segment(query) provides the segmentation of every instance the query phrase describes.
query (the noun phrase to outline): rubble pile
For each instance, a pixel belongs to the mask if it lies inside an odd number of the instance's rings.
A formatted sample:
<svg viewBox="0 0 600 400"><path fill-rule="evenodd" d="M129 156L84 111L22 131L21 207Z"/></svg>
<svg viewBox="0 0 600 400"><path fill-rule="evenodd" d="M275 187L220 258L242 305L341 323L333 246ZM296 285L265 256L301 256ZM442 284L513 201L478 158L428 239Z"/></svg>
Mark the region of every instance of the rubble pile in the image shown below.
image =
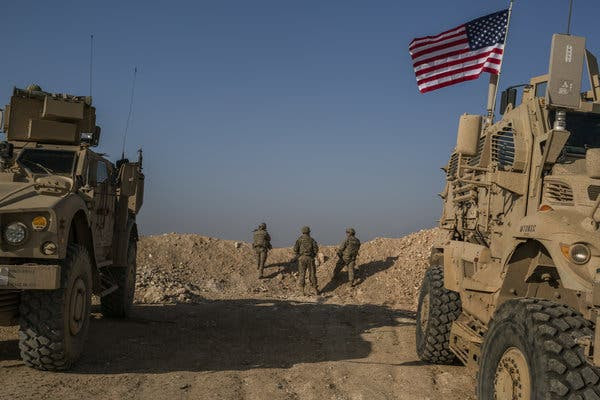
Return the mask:
<svg viewBox="0 0 600 400"><path fill-rule="evenodd" d="M138 246L136 302L145 303L196 303L206 299L220 299L265 297L289 299L302 296L297 287L297 264L291 262L293 255L291 248L277 248L270 252L265 271L267 279L258 279L254 253L249 243L223 240L198 235L169 233L161 235L142 237ZM357 275L361 282L355 289L347 285L346 271L333 280L331 275L337 260L334 246L322 246L317 274L322 301L337 303L368 303L416 307L416 299L423 275L428 263L431 245L442 238L444 232L436 228L417 232L401 238L378 238L362 244L357 262L358 270Z"/></svg>

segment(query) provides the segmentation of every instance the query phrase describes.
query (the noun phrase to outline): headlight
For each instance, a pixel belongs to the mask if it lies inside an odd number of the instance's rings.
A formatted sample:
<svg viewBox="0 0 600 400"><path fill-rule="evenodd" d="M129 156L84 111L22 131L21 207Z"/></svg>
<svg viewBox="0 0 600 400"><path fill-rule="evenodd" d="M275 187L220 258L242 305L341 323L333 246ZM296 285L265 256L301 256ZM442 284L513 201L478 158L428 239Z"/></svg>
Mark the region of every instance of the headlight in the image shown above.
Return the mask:
<svg viewBox="0 0 600 400"><path fill-rule="evenodd" d="M577 243L570 246L561 243L561 251L565 257L570 261L574 263L579 265L587 263L591 257L591 253L589 247L585 244L581 243Z"/></svg>
<svg viewBox="0 0 600 400"><path fill-rule="evenodd" d="M26 239L27 235L27 229L24 224L17 222L9 224L4 231L4 237L9 244L16 245L22 243Z"/></svg>

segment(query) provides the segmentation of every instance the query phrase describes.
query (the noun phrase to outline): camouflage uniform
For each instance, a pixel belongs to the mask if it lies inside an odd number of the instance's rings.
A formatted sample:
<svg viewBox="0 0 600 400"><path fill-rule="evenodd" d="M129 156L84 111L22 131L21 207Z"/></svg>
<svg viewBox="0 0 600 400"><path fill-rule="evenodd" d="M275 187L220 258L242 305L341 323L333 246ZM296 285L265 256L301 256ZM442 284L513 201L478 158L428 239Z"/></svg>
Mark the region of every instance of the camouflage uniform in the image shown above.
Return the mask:
<svg viewBox="0 0 600 400"><path fill-rule="evenodd" d="M333 278L341 271L344 266L346 266L348 271L348 280L353 287L356 284L354 275L356 263L356 258L358 254L361 243L360 240L355 237L355 232L353 228L348 228L346 231L347 235L346 239L341 243L337 250L338 260L333 273Z"/></svg>
<svg viewBox="0 0 600 400"><path fill-rule="evenodd" d="M269 234L266 229L266 223L261 223L258 228L259 229L254 230L253 241L253 247L256 253L257 263L257 268L259 272L259 278L263 278L263 272L265 265L268 253L268 251L272 249L271 242L270 244L271 238Z"/></svg>
<svg viewBox="0 0 600 400"><path fill-rule="evenodd" d="M317 295L318 293L318 289L316 273L316 268L314 260L319 250L317 243L310 235L310 229L307 227L302 227L302 235L297 240L294 246L294 253L298 259L299 273L299 285L303 293L304 293L306 269L308 270L310 283Z"/></svg>

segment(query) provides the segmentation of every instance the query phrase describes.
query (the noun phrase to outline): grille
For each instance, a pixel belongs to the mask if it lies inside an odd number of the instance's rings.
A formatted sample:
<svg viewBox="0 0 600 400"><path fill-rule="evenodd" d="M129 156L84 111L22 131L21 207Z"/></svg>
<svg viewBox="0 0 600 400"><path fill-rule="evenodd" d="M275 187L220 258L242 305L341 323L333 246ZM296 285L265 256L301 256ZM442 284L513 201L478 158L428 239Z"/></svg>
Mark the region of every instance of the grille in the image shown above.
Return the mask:
<svg viewBox="0 0 600 400"><path fill-rule="evenodd" d="M20 299L20 291L14 290L0 290L0 317L10 315L17 315Z"/></svg>
<svg viewBox="0 0 600 400"><path fill-rule="evenodd" d="M509 125L507 128L493 135L491 140L492 152L492 161L497 163L503 169L507 169L513 166L515 155L514 134L512 129Z"/></svg>
<svg viewBox="0 0 600 400"><path fill-rule="evenodd" d="M477 166L479 164L484 147L485 143L486 136L480 136L478 140L477 150L477 154L470 160L469 165L473 166Z"/></svg>
<svg viewBox="0 0 600 400"><path fill-rule="evenodd" d="M458 159L459 157L457 153L453 153L450 159L448 164L447 177L448 180L453 180L457 177L456 176L458 165ZM468 164L471 159L470 157L462 156L462 161L463 165Z"/></svg>
<svg viewBox="0 0 600 400"><path fill-rule="evenodd" d="M587 191L589 199L593 201L597 200L598 196L600 193L600 186L594 185L590 185L589 187L588 185Z"/></svg>
<svg viewBox="0 0 600 400"><path fill-rule="evenodd" d="M566 184L559 182L546 182L545 189L545 193L547 198L551 201L559 203L573 203L573 192L570 186Z"/></svg>

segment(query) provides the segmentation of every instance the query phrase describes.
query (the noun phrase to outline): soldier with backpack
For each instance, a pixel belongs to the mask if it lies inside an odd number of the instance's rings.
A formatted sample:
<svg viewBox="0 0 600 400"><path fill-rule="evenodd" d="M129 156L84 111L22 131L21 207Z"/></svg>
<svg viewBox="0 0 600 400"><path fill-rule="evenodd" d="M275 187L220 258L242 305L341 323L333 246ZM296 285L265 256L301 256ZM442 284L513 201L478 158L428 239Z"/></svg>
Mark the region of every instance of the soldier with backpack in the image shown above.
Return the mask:
<svg viewBox="0 0 600 400"><path fill-rule="evenodd" d="M308 269L310 283L314 290L315 295L319 295L316 274L316 268L314 260L319 250L317 243L310 235L310 228L306 226L301 229L302 235L297 240L294 246L294 252L298 260L299 276L299 286L301 289L303 294L306 294L305 289L305 274Z"/></svg>
<svg viewBox="0 0 600 400"><path fill-rule="evenodd" d="M257 266L259 273L259 279L263 279L263 272L266 262L268 251L272 249L271 242L271 237L267 231L267 227L266 223L261 223L255 231L254 229L253 240L253 247L255 251L257 259Z"/></svg>
<svg viewBox="0 0 600 400"><path fill-rule="evenodd" d="M351 286L355 286L357 283L354 276L357 256L361 245L360 240L355 237L355 230L349 227L346 231L346 238L340 245L337 250L338 260L333 273L333 279L341 271L344 266L347 266L348 276L348 280Z"/></svg>

